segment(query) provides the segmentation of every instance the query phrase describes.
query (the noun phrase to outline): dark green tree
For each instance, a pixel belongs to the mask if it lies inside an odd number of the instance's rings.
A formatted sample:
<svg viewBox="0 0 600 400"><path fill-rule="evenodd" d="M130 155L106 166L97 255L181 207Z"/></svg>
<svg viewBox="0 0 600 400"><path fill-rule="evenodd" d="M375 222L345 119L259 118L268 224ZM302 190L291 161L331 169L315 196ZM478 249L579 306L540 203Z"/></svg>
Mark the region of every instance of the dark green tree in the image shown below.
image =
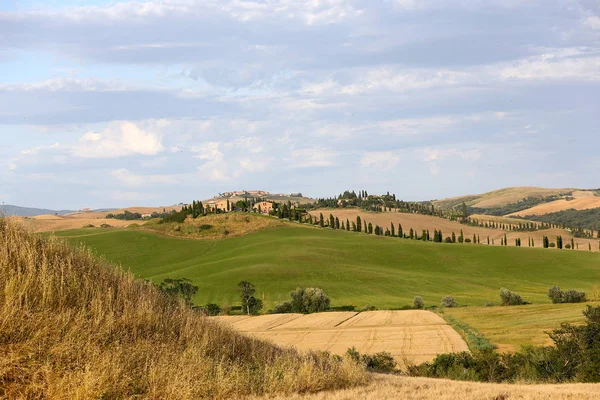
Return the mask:
<svg viewBox="0 0 600 400"><path fill-rule="evenodd" d="M238 285L239 292L242 302L242 308L243 312L249 315L257 314L262 308L262 301L254 297L256 290L255 286L251 283L247 281L241 281Z"/></svg>

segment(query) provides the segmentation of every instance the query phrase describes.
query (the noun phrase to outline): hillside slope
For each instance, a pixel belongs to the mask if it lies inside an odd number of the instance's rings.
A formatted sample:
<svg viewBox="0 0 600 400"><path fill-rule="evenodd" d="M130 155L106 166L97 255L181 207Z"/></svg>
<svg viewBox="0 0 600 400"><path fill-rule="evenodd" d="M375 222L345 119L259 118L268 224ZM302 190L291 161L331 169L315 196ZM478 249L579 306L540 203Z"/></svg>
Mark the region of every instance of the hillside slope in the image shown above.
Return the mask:
<svg viewBox="0 0 600 400"><path fill-rule="evenodd" d="M57 232L74 243L83 242L112 261L119 263L139 276L159 282L166 278L190 277L200 288L196 304L216 303L223 306L239 304L235 284L243 279L253 282L268 308L288 299L289 292L297 287L322 287L331 298L334 305L352 304L360 307L370 304L380 308L400 307L411 303L415 295L422 295L427 305L437 305L444 295L453 295L461 305L482 305L487 301L497 302L500 286L519 292L529 302L548 303L546 295L549 286L556 285L589 291L593 283L599 283L600 253L537 248L521 248L466 244L425 243L418 241L315 228L288 223L283 226L225 240L184 240L138 230L125 229L105 230L97 229Z"/></svg>
<svg viewBox="0 0 600 400"><path fill-rule="evenodd" d="M433 201L435 205L442 208L450 208L458 206L464 202L469 206L480 208L485 208L496 207L514 203L527 197L540 198L556 195L570 194L578 189L570 188L561 188L553 189L525 186L523 187L510 187L476 195L469 195Z"/></svg>
<svg viewBox="0 0 600 400"><path fill-rule="evenodd" d="M283 349L262 341L243 336L220 324L210 321L183 304L161 294L149 283L135 279L132 275L95 258L87 250L75 249L55 239L43 239L27 232L15 222L0 218L0 398L100 398L109 399L132 398L230 398L253 394L306 392L347 387L365 382L365 373L353 363L336 361L324 354L303 355L291 349Z"/></svg>

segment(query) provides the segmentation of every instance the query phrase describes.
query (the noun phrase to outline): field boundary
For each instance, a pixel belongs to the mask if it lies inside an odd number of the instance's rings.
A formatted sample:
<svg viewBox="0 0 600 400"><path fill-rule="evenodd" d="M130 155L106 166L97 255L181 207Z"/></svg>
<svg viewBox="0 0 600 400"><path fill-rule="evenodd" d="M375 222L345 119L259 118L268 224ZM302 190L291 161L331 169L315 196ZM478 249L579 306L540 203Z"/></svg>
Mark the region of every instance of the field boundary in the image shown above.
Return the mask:
<svg viewBox="0 0 600 400"><path fill-rule="evenodd" d="M477 330L468 324L458 320L452 316L445 314L443 310L434 311L443 318L465 341L471 351L475 351L491 349L495 349L498 347L494 344Z"/></svg>

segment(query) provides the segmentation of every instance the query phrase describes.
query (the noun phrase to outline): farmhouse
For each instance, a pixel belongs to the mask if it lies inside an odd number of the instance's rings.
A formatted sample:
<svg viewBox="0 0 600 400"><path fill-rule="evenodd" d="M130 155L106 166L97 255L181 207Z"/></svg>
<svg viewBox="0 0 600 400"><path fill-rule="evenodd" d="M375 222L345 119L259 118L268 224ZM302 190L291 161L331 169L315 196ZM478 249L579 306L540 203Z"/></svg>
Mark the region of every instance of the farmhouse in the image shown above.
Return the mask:
<svg viewBox="0 0 600 400"><path fill-rule="evenodd" d="M273 203L269 201L263 201L258 203L254 204L253 209L258 211L260 206L260 212L264 214L269 214L273 209Z"/></svg>
<svg viewBox="0 0 600 400"><path fill-rule="evenodd" d="M205 203L205 207L209 208L212 210L220 210L224 212L227 212L227 205L228 199L223 199L225 200L210 200L206 202Z"/></svg>

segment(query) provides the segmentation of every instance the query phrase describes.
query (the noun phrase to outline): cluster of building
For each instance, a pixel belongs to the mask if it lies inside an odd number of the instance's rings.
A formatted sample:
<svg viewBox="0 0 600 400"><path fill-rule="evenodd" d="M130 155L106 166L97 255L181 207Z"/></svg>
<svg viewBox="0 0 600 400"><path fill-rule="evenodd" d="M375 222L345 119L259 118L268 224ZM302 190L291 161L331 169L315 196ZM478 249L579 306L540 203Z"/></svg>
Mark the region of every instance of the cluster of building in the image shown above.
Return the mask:
<svg viewBox="0 0 600 400"><path fill-rule="evenodd" d="M222 212L228 212L237 200L244 200L239 198L237 199L221 199L209 200L204 202L204 206ZM261 201L256 203L252 206L254 211L259 212L263 214L269 214L273 209L273 202L269 201Z"/></svg>

